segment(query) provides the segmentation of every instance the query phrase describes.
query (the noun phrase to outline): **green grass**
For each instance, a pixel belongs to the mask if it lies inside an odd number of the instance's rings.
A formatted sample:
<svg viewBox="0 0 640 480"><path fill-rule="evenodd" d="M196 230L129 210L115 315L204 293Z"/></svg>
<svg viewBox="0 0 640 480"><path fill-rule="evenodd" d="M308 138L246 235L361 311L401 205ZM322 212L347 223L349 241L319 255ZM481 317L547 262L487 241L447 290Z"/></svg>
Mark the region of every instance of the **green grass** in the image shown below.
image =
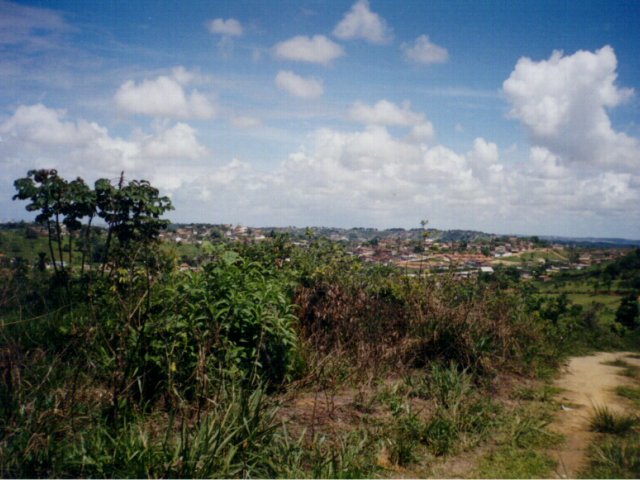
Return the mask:
<svg viewBox="0 0 640 480"><path fill-rule="evenodd" d="M479 478L541 478L548 477L550 473L556 465L556 462L548 455L543 452L534 450L525 450L510 446L506 446L491 453L482 460L477 472L473 474Z"/></svg>
<svg viewBox="0 0 640 480"><path fill-rule="evenodd" d="M504 257L500 259L512 263L532 262L536 262L540 260L547 260L551 262L567 262L567 258L561 253L555 250L544 251L540 250L538 250L531 252L526 252L509 257Z"/></svg>
<svg viewBox="0 0 640 480"><path fill-rule="evenodd" d="M552 387L536 389L522 390L515 395L520 398L527 397L529 403L503 416L500 425L494 430L492 435L496 443L489 453L482 457L473 475L479 478L531 478L550 477L557 464L548 453L548 449L560 443L563 439L562 435L549 431L547 427L552 418L554 408L548 399L554 390Z"/></svg>
<svg viewBox="0 0 640 480"><path fill-rule="evenodd" d="M0 252L10 259L16 257L21 257L32 264L38 259L38 252L45 252L49 256L49 251L48 242L46 237L26 238L24 228L18 228L16 229L9 229L0 231Z"/></svg>
<svg viewBox="0 0 640 480"><path fill-rule="evenodd" d="M616 394L622 397L626 398L630 400L634 403L636 407L640 408L640 387L635 387L624 385L618 385L615 390Z"/></svg>
<svg viewBox="0 0 640 480"><path fill-rule="evenodd" d="M618 374L631 378L636 378L640 377L640 367L629 363L621 359L617 359L612 361L602 363L606 365L615 367L622 368L622 369Z"/></svg>
<svg viewBox="0 0 640 480"><path fill-rule="evenodd" d="M513 398L518 400L548 402L552 400L554 396L563 391L564 389L547 384L537 387L517 387L514 391Z"/></svg>
<svg viewBox="0 0 640 480"><path fill-rule="evenodd" d="M640 436L633 434L626 437L609 436L592 445L589 454L589 464L586 471L582 472L581 477L590 478L640 478Z"/></svg>
<svg viewBox="0 0 640 480"><path fill-rule="evenodd" d="M602 433L606 433L618 435L624 435L632 431L632 430L638 423L638 417L634 415L630 415L615 413L605 406L594 407L594 412L590 421L590 429L595 432Z"/></svg>
<svg viewBox="0 0 640 480"><path fill-rule="evenodd" d="M594 303L601 303L607 308L613 309L615 311L620 303L620 296L615 294L609 294L611 295L604 294L582 293L568 293L567 295L569 300L574 304L586 307Z"/></svg>

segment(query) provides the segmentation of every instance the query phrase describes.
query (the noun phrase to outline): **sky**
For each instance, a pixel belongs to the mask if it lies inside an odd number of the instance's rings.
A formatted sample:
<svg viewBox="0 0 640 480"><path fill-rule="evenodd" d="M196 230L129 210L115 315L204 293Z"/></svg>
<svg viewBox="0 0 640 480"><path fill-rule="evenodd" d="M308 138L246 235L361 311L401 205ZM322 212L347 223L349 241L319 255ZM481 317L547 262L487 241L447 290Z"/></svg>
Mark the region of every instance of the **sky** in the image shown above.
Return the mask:
<svg viewBox="0 0 640 480"><path fill-rule="evenodd" d="M640 238L640 1L403 1L399 0L191 1L0 1L0 221L34 218L14 196L13 181L35 168L55 168L68 180L79 176L91 184L98 178L146 179L171 198L176 209L168 216L175 222L231 223L254 226L419 227L421 219L440 229L469 229L508 234Z"/></svg>

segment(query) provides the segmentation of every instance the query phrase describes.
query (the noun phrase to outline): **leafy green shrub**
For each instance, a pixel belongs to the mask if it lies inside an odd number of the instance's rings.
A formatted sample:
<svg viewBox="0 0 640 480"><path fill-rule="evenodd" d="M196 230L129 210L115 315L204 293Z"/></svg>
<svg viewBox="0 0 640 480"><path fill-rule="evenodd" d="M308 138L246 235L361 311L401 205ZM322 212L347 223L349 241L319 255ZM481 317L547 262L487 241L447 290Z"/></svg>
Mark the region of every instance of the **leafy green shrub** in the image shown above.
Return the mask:
<svg viewBox="0 0 640 480"><path fill-rule="evenodd" d="M296 332L296 318L286 292L286 284L272 272L257 263L247 261L231 250L223 253L218 261L207 265L202 272L192 272L180 274L162 289L160 303L155 307L158 311L145 327L144 334L149 341L145 355L150 371L155 372L156 382L165 382L169 390L189 397L206 394L206 389L221 371L225 376L238 377L251 381L261 379L275 386L290 378L298 367L298 344Z"/></svg>

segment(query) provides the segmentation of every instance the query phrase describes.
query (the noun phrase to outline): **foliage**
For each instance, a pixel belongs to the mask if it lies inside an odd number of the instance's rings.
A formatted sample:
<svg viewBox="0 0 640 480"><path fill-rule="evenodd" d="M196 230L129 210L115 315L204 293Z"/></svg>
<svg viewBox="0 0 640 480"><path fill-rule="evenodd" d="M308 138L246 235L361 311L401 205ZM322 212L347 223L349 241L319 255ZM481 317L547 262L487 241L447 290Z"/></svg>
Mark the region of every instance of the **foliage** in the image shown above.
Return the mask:
<svg viewBox="0 0 640 480"><path fill-rule="evenodd" d="M590 427L592 431L603 433L608 433L622 435L632 430L638 423L638 419L636 416L617 413L612 411L604 405L599 407L595 407L590 423Z"/></svg>
<svg viewBox="0 0 640 480"><path fill-rule="evenodd" d="M156 240L161 229L166 228L169 222L159 217L172 208L170 200L166 197L159 197L159 191L144 180L134 180L124 184L123 173L116 188L106 179L100 179L95 182L95 190L91 190L81 178L69 182L58 175L56 170L29 170L26 177L18 179L14 182L17 194L12 198L31 201L25 209L38 212L35 221L46 226L49 239L49 254L54 270L61 273L66 278L68 268L65 264L63 243L64 239L63 226L68 234L67 260L70 267L73 261L73 248L72 244L75 233L83 230L81 270L84 270L85 259L90 243L92 221L97 216L104 220L108 227L106 252L103 259L103 266L109 261L114 261L116 265L121 265L124 260L135 258L141 248L145 249ZM109 256L112 235L118 239L120 247L114 255ZM83 226L82 221L86 217L87 225Z"/></svg>
<svg viewBox="0 0 640 480"><path fill-rule="evenodd" d="M640 306L638 302L638 291L633 291L622 298L619 308L616 312L616 316L615 318L618 323L629 329L636 329L640 324Z"/></svg>
<svg viewBox="0 0 640 480"><path fill-rule="evenodd" d="M262 241L229 243L221 238L180 249L160 245L159 234L169 223L161 217L172 207L170 201L144 180L98 180L92 189L81 179L66 181L53 170L33 170L16 182L16 199L26 200L41 227L20 226L20 241L29 242L39 254L28 257L13 234L0 236L16 257L0 267L0 476L215 477L366 477L376 473L376 452L381 447L395 465L408 466L425 454L430 458L462 452L500 432L505 447L491 452L501 474L538 474L548 467L548 458L524 450L557 440L545 430L547 417L507 412L487 395L499 374L535 375L556 365L565 353L582 340L616 334L599 320L597 308L572 304L568 295L545 296L521 281L516 267L498 269L494 277L461 279L449 274L409 276L391 266L368 264L347 253L343 245L316 237L310 229L301 247L287 235L274 233ZM303 432L294 440L277 419L276 400L301 388L327 392L343 382L380 381L389 373L405 375L405 384L385 396L389 408L384 419L365 420L376 408L363 405L360 428L338 433ZM549 401L552 391L521 391L518 395L528 401ZM183 260L194 268L181 273L176 265ZM98 218L105 222L106 230L91 225ZM506 460L514 462L514 469L501 468ZM54 272L45 267L48 254Z"/></svg>
<svg viewBox="0 0 640 480"><path fill-rule="evenodd" d="M625 437L610 436L591 448L588 469L582 474L588 478L640 478L640 435L636 434L632 434Z"/></svg>

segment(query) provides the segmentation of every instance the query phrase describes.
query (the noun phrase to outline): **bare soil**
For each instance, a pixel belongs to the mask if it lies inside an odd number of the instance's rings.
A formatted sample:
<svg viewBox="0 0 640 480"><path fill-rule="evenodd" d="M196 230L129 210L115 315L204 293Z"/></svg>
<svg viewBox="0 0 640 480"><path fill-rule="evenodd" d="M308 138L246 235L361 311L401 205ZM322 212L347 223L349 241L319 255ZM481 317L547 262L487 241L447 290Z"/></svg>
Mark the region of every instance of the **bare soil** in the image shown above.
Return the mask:
<svg viewBox="0 0 640 480"><path fill-rule="evenodd" d="M567 441L550 453L558 462L556 476L563 478L575 478L584 467L588 446L595 439L595 434L589 430L589 423L594 407L606 406L613 411L626 412L629 408L628 402L615 394L614 389L619 385L631 384L632 380L619 374L622 368L604 364L619 359L631 364L640 366L640 361L628 352L602 352L594 355L572 358L555 384L564 390L555 399L561 404L551 428L555 431L564 435Z"/></svg>

